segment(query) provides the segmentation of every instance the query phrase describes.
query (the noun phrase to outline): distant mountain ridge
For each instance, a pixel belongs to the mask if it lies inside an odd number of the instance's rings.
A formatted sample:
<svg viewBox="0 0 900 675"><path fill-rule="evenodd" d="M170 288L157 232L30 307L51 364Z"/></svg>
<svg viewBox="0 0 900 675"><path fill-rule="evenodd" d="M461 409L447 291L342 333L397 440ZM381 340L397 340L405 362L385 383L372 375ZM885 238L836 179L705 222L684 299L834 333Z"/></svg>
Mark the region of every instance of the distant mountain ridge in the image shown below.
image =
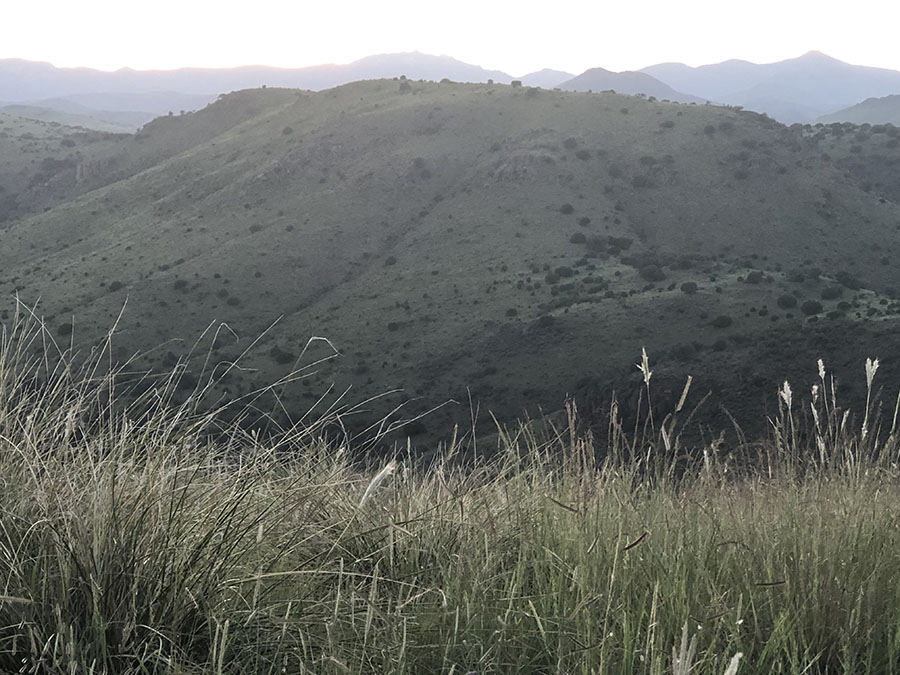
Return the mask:
<svg viewBox="0 0 900 675"><path fill-rule="evenodd" d="M618 73L599 68L594 68L559 85L561 89L576 91L596 91L613 90L619 93L634 95L641 94L671 101L687 103L700 103L704 100L678 91L656 78L643 72L626 71Z"/></svg>
<svg viewBox="0 0 900 675"><path fill-rule="evenodd" d="M641 70L678 90L688 92L716 103L736 105L767 114L784 123L809 122L816 118L853 105L868 98L900 94L900 72L886 69L852 65L833 58L820 52L812 51L797 58L766 64L756 64L739 60L731 60L716 64L693 67L678 63L666 63L650 66Z"/></svg>
<svg viewBox="0 0 900 675"><path fill-rule="evenodd" d="M177 92L196 95L215 95L235 90L267 86L320 90L359 80L374 79L404 75L411 79L447 79L470 82L484 82L490 79L507 83L514 78L501 71L489 70L448 57L413 52L369 56L345 65L327 64L294 69L265 66L248 66L221 69L201 68L185 68L167 71L141 71L125 68L110 73L87 68L58 68L48 63L11 59L0 60L0 99L14 104L49 98L118 93Z"/></svg>

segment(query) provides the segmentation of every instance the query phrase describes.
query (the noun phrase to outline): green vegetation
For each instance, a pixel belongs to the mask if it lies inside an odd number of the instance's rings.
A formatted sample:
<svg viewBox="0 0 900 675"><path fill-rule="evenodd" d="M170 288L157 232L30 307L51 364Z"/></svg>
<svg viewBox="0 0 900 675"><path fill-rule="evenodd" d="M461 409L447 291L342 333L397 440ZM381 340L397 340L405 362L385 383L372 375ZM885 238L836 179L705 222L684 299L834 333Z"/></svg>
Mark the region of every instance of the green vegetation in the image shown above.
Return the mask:
<svg viewBox="0 0 900 675"><path fill-rule="evenodd" d="M233 333L229 343L206 341L210 362L226 368L259 336L259 347L215 394L228 399L278 380L312 335L330 338L342 357L326 361L303 383L290 383L279 392L283 424L305 412L330 385L367 397L403 389L348 423L361 430L400 403L410 416L448 402L416 442L427 446L470 418L468 402L505 420L557 408L569 392L581 406L585 423L603 429L605 415L590 403L629 385L635 340L659 354L687 344L665 369L673 381L701 371L709 374L708 387L753 436L765 432L766 382L802 375L796 364L822 355L844 382L865 355L900 351L900 280L893 261L900 252L895 236L900 219L900 148L890 147L894 126L783 126L763 116L731 108L671 103L610 93L572 93L493 84L446 84L392 80L361 82L317 93L271 88L230 93L201 111L156 119L132 137L96 134L9 118L0 127L0 197L12 204L0 236L0 309L11 311L15 296L36 303L49 326L66 326L72 340L89 350L125 306L112 359L122 361L140 352L140 368L165 369L168 352L180 359L211 323ZM695 420L718 426L718 406L706 405ZM887 375L900 381L900 364L886 362ZM733 319L727 328L712 325L718 315ZM859 404L860 389L847 389L848 401Z"/></svg>
<svg viewBox="0 0 900 675"><path fill-rule="evenodd" d="M570 673L733 673L754 674L840 673L878 675L897 672L900 570L895 555L900 545L896 416L881 417L875 396L878 361L866 363L867 406L857 418L837 406L833 381L822 363L810 401L782 384L771 436L763 444L684 446L679 439L692 414L684 405L691 383L664 417L653 404L658 386L644 353L637 427L625 426L613 411L608 444L598 445L581 428L574 403L556 427L530 424L501 428L492 448L457 435L427 461L402 451L390 456L360 455L338 439L327 441L326 425L298 424L261 438L200 409L209 388L200 387L181 405L172 397L182 372L178 367L136 398L116 399L128 373L104 369L111 343L80 366L35 321L17 315L0 343L0 526L0 670L27 673L273 673L565 672ZM338 423L343 411L335 410L327 423Z"/></svg>

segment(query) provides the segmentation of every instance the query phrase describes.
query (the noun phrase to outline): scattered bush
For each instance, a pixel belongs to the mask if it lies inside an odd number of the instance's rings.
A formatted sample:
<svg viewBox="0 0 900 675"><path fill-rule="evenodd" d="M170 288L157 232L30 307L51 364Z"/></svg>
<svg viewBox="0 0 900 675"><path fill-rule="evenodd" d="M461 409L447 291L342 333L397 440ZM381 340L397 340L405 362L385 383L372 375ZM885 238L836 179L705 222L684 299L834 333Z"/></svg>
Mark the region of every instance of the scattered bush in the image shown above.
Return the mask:
<svg viewBox="0 0 900 675"><path fill-rule="evenodd" d="M796 297L789 294L785 294L778 297L776 302L778 306L783 309L790 309L796 307L798 302Z"/></svg>
<svg viewBox="0 0 900 675"><path fill-rule="evenodd" d="M659 266L651 264L641 267L639 271L640 277L648 281L655 282L666 280L666 275Z"/></svg>
<svg viewBox="0 0 900 675"><path fill-rule="evenodd" d="M764 277L764 273L758 270L754 270L746 275L745 282L754 285L761 283Z"/></svg>
<svg viewBox="0 0 900 675"><path fill-rule="evenodd" d="M833 300L839 298L843 293L843 287L839 285L830 285L823 288L820 295L822 300Z"/></svg>
<svg viewBox="0 0 900 675"><path fill-rule="evenodd" d="M269 350L270 357L277 363L281 365L293 362L297 356L289 351L283 350L280 346L276 345Z"/></svg>
<svg viewBox="0 0 900 675"><path fill-rule="evenodd" d="M801 304L800 308L803 314L810 316L815 315L821 312L823 308L822 304L815 300L806 300Z"/></svg>
<svg viewBox="0 0 900 675"><path fill-rule="evenodd" d="M622 250L628 250L631 246L633 242L633 239L626 237L621 237L609 236L607 239L608 244Z"/></svg>

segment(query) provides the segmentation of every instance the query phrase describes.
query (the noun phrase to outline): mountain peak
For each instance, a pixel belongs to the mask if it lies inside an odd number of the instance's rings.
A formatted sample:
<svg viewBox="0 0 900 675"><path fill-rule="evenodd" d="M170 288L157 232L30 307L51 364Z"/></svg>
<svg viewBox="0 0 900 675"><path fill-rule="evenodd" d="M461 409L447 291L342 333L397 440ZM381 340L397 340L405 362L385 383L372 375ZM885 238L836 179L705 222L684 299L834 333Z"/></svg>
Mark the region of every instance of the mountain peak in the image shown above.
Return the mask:
<svg viewBox="0 0 900 675"><path fill-rule="evenodd" d="M798 60L807 61L830 62L836 62L840 63L840 61L820 51L815 50L811 50L796 59Z"/></svg>

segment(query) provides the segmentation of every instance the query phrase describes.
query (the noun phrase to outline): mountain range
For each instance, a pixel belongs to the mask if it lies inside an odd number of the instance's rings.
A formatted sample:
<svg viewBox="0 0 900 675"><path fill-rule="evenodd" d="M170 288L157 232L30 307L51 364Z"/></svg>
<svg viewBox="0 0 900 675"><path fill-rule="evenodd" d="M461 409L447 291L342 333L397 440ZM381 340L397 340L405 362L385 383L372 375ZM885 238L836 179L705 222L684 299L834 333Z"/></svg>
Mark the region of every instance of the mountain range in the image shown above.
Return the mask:
<svg viewBox="0 0 900 675"><path fill-rule="evenodd" d="M658 64L641 70L675 88L717 103L736 105L767 114L785 123L812 121L816 118L849 107L866 99L900 93L900 71L851 65L814 51L797 58L768 64L758 64L737 60L693 68L677 63Z"/></svg>
<svg viewBox="0 0 900 675"><path fill-rule="evenodd" d="M225 69L186 68L169 71L138 71L126 68L110 73L84 68L57 68L49 64L12 59L0 60L0 102L27 106L32 110L16 108L12 112L46 120L109 130L119 128L135 130L157 115L197 110L223 93L262 85L320 90L359 80L406 76L409 80L509 83L515 78L501 71L486 69L448 57L414 53L373 55L345 65L332 64L293 69L253 66ZM578 75L546 69L517 78L526 86L584 91L613 90L620 93L640 94L673 101L733 105L764 113L784 123L811 122L825 115L841 115L840 111L868 99L900 94L900 71L850 65L814 51L796 58L766 65L734 60L694 68L678 63L657 64L635 72L616 73L597 67ZM860 121L858 111L851 114L845 121Z"/></svg>

